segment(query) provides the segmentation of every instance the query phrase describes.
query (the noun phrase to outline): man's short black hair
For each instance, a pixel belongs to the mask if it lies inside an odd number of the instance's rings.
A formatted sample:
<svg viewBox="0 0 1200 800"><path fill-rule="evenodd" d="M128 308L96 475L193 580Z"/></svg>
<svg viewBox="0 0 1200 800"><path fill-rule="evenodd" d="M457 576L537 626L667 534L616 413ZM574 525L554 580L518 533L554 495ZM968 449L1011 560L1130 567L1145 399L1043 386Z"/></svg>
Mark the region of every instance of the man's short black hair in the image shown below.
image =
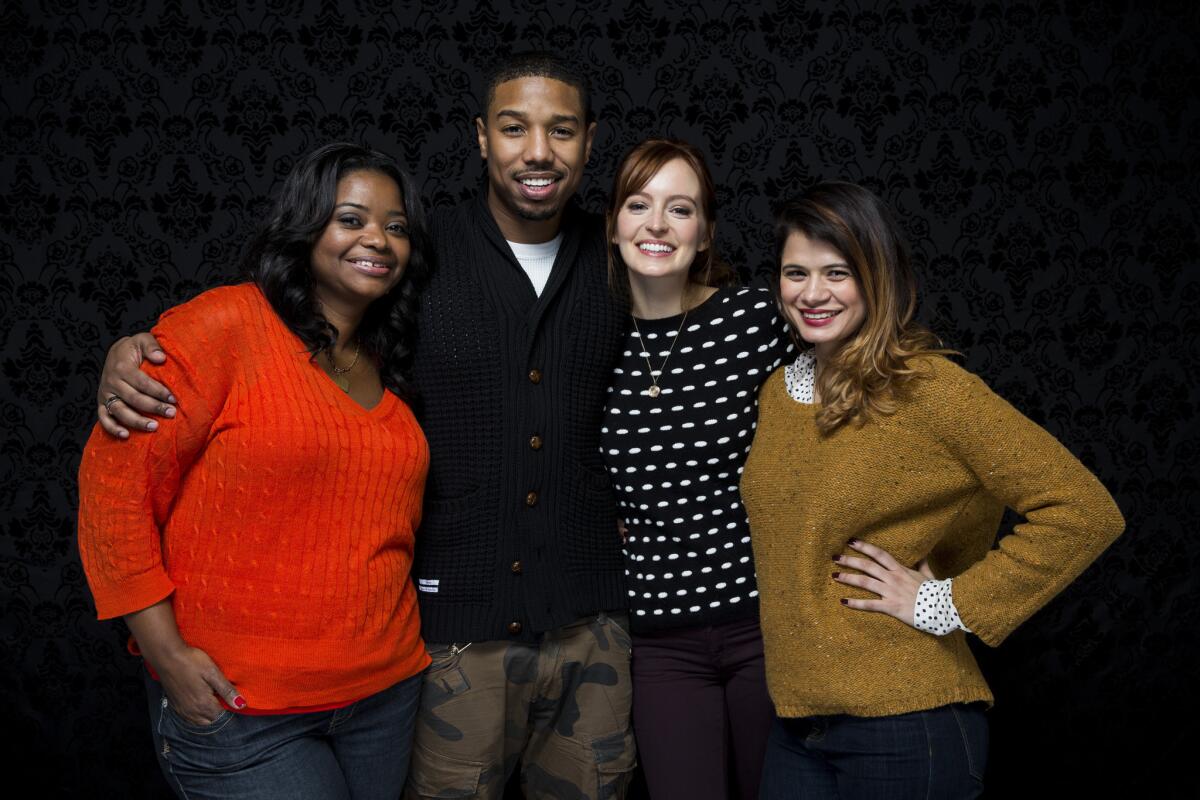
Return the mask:
<svg viewBox="0 0 1200 800"><path fill-rule="evenodd" d="M500 57L486 72L485 105L480 115L486 122L487 113L494 99L496 88L504 82L527 77L542 77L560 81L576 89L581 97L586 125L593 121L590 97L590 89L586 75L571 63L547 51L524 51Z"/></svg>

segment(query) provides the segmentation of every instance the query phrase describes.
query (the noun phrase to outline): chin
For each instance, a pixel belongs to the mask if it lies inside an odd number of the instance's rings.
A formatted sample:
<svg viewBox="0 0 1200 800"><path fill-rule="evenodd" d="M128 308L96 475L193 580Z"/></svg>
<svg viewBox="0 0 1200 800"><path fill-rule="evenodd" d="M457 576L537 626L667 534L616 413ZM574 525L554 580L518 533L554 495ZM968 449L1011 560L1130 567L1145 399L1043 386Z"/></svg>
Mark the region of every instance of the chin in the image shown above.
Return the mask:
<svg viewBox="0 0 1200 800"><path fill-rule="evenodd" d="M518 205L516 208L518 215L523 219L531 221L544 221L552 218L561 210L560 207L540 207L532 208L525 206Z"/></svg>

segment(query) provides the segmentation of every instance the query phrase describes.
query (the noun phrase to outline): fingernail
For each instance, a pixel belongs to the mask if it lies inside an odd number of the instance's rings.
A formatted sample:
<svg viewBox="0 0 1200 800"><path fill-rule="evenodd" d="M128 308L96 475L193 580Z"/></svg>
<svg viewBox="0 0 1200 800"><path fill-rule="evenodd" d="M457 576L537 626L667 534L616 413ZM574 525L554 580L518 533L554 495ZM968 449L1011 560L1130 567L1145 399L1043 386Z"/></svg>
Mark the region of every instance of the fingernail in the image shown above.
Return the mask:
<svg viewBox="0 0 1200 800"><path fill-rule="evenodd" d="M832 556L832 560L835 562L840 562L840 560L842 556L839 554L840 555L836 555Z"/></svg>
<svg viewBox="0 0 1200 800"><path fill-rule="evenodd" d="M171 395L168 395L168 401L171 403L175 403L177 402L176 398L173 394L169 394Z"/></svg>
<svg viewBox="0 0 1200 800"><path fill-rule="evenodd" d="M860 541L855 538L851 538L848 540L848 544L853 546L854 545L858 544L859 542Z"/></svg>
<svg viewBox="0 0 1200 800"><path fill-rule="evenodd" d="M234 704L235 708L240 709L244 708L247 704L245 700L241 695L237 695L234 699Z"/></svg>
<svg viewBox="0 0 1200 800"><path fill-rule="evenodd" d="M173 418L175 416L176 412L175 408L169 406L164 409L164 415L169 418Z"/></svg>
<svg viewBox="0 0 1200 800"><path fill-rule="evenodd" d="M840 572L835 571L831 573L831 576L836 579L840 576Z"/></svg>
<svg viewBox="0 0 1200 800"><path fill-rule="evenodd" d="M842 605L848 605L848 599L844 598L843 597L840 601Z"/></svg>
<svg viewBox="0 0 1200 800"><path fill-rule="evenodd" d="M151 421L146 424L146 429L152 431L156 430L158 426L157 422Z"/></svg>
<svg viewBox="0 0 1200 800"><path fill-rule="evenodd" d="M117 434L119 438L123 439L127 439L129 436L129 432L124 430Z"/></svg>

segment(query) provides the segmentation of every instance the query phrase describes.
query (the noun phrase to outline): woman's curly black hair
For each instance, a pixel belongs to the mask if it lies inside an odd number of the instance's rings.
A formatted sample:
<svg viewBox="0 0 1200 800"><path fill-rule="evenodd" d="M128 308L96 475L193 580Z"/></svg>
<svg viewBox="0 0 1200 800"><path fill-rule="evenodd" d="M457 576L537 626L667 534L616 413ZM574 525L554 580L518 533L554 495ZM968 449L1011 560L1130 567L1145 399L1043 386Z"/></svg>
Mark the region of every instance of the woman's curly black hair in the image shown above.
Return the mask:
<svg viewBox="0 0 1200 800"><path fill-rule="evenodd" d="M418 398L409 373L411 365L420 292L427 281L433 264L432 243L423 204L412 180L393 158L379 152L349 143L336 143L323 146L302 157L288 175L267 217L250 242L243 260L243 271L256 283L281 320L301 339L313 356L336 343L338 332L322 315L314 293L310 259L313 246L331 219L336 201L338 180L356 171L375 171L391 177L399 186L404 205L411 250L401 281L383 297L370 304L356 333L363 351L377 362L383 386L411 404Z"/></svg>

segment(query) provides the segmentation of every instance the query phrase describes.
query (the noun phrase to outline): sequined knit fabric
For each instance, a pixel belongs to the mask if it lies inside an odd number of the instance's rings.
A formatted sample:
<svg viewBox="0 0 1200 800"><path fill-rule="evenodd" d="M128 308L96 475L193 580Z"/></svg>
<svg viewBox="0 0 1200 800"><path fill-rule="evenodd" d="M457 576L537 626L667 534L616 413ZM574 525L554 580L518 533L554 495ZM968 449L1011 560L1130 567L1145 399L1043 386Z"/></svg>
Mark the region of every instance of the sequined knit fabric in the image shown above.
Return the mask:
<svg viewBox="0 0 1200 800"><path fill-rule="evenodd" d="M128 442L109 437L96 427L86 447L80 469L79 547L101 619L141 610L170 595L182 638L210 655L256 711L341 703L366 697L422 670L427 664L410 570L428 460L427 442L408 407L390 392L369 412L340 390L308 355L302 342L285 327L253 284L215 289L165 313L153 332L168 355L166 364L146 370L174 390L179 414L153 434L133 433Z"/></svg>
<svg viewBox="0 0 1200 800"><path fill-rule="evenodd" d="M759 427L740 487L750 520L759 587L769 689L779 715L789 717L842 713L863 716L898 714L958 702L991 701L992 697L960 630L938 638L883 614L858 611L839 604L842 597L875 597L831 579L832 556L850 553L845 541L854 536L886 549L901 563L914 564L927 555L938 578L954 577L953 600L965 624L988 645L996 645L1091 563L1123 529L1122 515L1103 486L1055 439L989 390L982 381L942 357L926 357L918 363L927 376L915 382L895 413L821 436L814 421L818 406L798 403L787 394L783 370L778 370L761 389ZM1006 504L1026 518L990 550Z"/></svg>

